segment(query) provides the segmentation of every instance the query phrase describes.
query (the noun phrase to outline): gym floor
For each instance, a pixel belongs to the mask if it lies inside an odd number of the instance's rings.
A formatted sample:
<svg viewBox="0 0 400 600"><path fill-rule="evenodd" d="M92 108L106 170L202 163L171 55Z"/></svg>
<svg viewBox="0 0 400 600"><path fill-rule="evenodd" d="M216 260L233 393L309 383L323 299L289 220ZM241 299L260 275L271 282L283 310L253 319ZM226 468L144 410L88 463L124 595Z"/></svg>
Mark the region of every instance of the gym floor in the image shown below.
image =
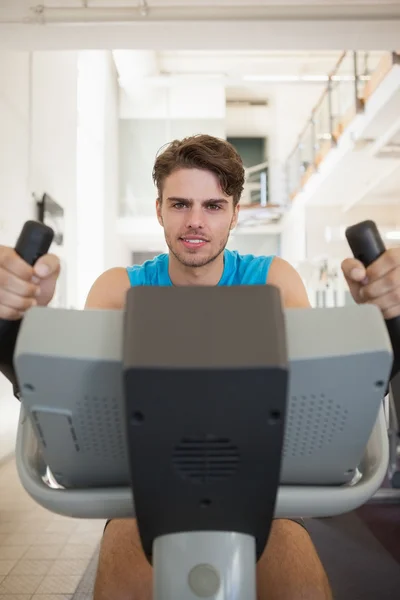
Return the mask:
<svg viewBox="0 0 400 600"><path fill-rule="evenodd" d="M10 460L0 465L0 600L62 600L71 599L101 538L105 521L73 519L56 515L37 505L28 495L22 487L17 474L14 460Z"/></svg>

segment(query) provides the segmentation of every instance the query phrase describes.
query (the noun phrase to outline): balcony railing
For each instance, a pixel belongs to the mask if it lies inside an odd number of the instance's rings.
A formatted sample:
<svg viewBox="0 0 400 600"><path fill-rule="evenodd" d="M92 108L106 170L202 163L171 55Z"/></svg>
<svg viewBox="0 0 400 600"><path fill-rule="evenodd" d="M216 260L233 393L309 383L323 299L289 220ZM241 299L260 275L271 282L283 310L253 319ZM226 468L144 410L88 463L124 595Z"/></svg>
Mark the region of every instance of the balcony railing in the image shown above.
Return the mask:
<svg viewBox="0 0 400 600"><path fill-rule="evenodd" d="M245 174L246 178L245 185L242 196L242 206L247 207L252 207L256 206L267 207L269 201L268 186L269 188L268 175L268 162L264 162L245 169Z"/></svg>
<svg viewBox="0 0 400 600"><path fill-rule="evenodd" d="M392 67L400 62L400 53L385 53L374 70L370 70L368 62L368 53L352 51L343 53L333 70L327 77L327 85L298 138L295 146L286 161L285 168L287 187L287 196L288 204L300 192L312 174L316 172L319 166L329 152L337 143L341 135L356 115L364 111L365 102L373 92Z"/></svg>

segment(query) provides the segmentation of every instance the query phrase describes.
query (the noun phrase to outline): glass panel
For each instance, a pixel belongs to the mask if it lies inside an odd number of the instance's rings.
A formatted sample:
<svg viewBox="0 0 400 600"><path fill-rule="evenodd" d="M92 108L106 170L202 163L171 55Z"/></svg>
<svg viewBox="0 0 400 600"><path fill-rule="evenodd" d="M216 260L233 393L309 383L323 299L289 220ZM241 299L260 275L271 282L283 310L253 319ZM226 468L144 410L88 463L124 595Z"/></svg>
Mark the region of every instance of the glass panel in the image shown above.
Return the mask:
<svg viewBox="0 0 400 600"><path fill-rule="evenodd" d="M359 51L357 54L357 70L359 77L357 89L359 98L364 98L364 91L366 86L370 80L373 73L378 69L380 62L385 55L387 55L387 52L380 52Z"/></svg>
<svg viewBox="0 0 400 600"><path fill-rule="evenodd" d="M334 139L339 137L362 106L361 102L365 95L365 88L382 61L390 53L373 51L369 52L361 51L356 53L349 51L342 54L335 68L329 75L330 79L326 89L314 111L310 121L301 135L299 141L287 161L286 168L289 196L299 191L303 175L311 165L317 165L332 145Z"/></svg>
<svg viewBox="0 0 400 600"><path fill-rule="evenodd" d="M316 140L316 152L318 153L321 147L327 140L331 140L330 110L330 103L329 96L327 91L324 95L316 109L314 115L315 126Z"/></svg>
<svg viewBox="0 0 400 600"><path fill-rule="evenodd" d="M314 165L314 159L315 155L314 150L315 141L314 136L314 127L312 122L309 122L305 130L300 143L300 159L301 163L300 165L301 173L304 174L310 166Z"/></svg>
<svg viewBox="0 0 400 600"><path fill-rule="evenodd" d="M355 114L357 109L357 93L355 76L354 61L354 52L347 52L338 66L336 71L331 78L331 98L332 108L333 130L334 135L340 135L341 131L341 126L348 118L350 114Z"/></svg>
<svg viewBox="0 0 400 600"><path fill-rule="evenodd" d="M300 183L301 173L301 168L300 170L301 162L300 148L298 145L289 158L287 164L288 188L289 195L289 199L292 194L298 191Z"/></svg>

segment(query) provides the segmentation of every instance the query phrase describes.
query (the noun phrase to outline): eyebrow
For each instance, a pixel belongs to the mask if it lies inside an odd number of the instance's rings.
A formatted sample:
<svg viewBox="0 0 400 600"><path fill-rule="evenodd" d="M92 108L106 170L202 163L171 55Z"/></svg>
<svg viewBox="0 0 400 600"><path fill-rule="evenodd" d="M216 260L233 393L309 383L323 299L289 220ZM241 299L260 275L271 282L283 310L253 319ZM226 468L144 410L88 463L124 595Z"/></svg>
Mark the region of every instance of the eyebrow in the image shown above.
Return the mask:
<svg viewBox="0 0 400 600"><path fill-rule="evenodd" d="M192 199L177 197L169 197L168 196L167 201L172 202L188 202L193 203ZM214 199L208 199L203 201L203 203L222 203L227 204L228 202L229 201L224 198L218 198Z"/></svg>

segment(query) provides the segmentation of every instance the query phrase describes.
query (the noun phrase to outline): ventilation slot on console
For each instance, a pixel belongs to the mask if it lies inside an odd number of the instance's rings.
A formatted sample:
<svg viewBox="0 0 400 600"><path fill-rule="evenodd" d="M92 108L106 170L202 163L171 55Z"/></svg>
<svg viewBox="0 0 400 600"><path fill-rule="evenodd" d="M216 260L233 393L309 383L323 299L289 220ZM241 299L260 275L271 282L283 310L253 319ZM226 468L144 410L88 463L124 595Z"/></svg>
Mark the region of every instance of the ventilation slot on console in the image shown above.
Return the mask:
<svg viewBox="0 0 400 600"><path fill-rule="evenodd" d="M183 477L190 480L195 483L206 483L232 476L236 472L239 462L239 453L238 449L229 439L210 436L194 437L183 438L179 444L175 447L172 458L174 466Z"/></svg>

